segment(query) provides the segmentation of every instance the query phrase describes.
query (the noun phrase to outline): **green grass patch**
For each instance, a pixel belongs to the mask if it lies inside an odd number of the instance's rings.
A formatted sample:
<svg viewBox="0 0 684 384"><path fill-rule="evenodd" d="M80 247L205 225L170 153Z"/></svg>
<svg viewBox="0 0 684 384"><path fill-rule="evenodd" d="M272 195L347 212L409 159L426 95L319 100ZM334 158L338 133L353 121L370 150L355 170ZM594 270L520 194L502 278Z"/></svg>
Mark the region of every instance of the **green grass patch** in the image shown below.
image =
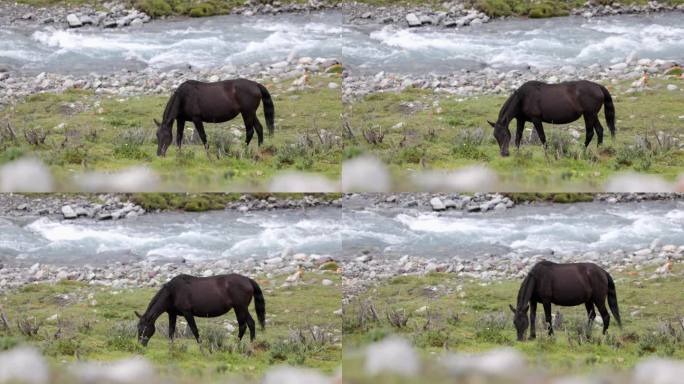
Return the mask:
<svg viewBox="0 0 684 384"><path fill-rule="evenodd" d="M347 106L346 121L357 139L349 144L344 157L352 157L362 153L373 153L389 165L393 174L416 171L417 164L426 169L452 169L475 164L485 164L498 173L502 181L527 189L541 191L562 189L564 185L580 185L587 189L598 188L611 176L621 172L632 171L661 175L672 182L684 171L684 152L680 147L682 140L681 106L684 101L684 94L665 90L665 85L673 81L658 79L653 81L651 90L632 94L623 93L630 85L626 82L610 86L616 110L616 139L610 137L602 111L600 116L605 132L603 145L598 148L596 136L588 148L584 147L584 124L582 119L567 125L545 124L547 150L530 139L532 125L527 123L520 151L511 145L511 156L504 158L500 156L499 149L487 120L494 120L508 95L487 95L464 97L435 93L429 90L409 89L401 92L371 94ZM361 134L370 122L385 134L381 143L369 143ZM579 133L579 139L572 138L571 129ZM516 127L513 121L510 127L513 137Z"/></svg>
<svg viewBox="0 0 684 384"><path fill-rule="evenodd" d="M684 333L679 322L684 314L684 266L677 264L669 277L648 279L656 268L652 267L612 274L615 280L623 328L618 328L613 319L607 335L603 335L597 322L591 331L586 328L587 318L584 306L572 307L552 306L553 314L560 312L563 319L555 330L555 337L547 337L543 324L543 307L537 306L537 339L518 343L508 305L515 302L520 281L485 282L460 278L453 274L433 273L426 276L404 276L385 281L356 298L344 307L343 328L345 350L343 367L346 379L356 382L369 382L363 376L363 360L356 351L371 343L391 335L398 335L410 341L427 361L446 351L474 353L502 347L512 347L524 352L533 368L560 375L575 375L603 370L624 371L632 368L638 360L651 355L684 360ZM399 382L376 377L373 382L392 383Z"/></svg>
<svg viewBox="0 0 684 384"><path fill-rule="evenodd" d="M264 332L257 328L257 337L254 343L250 343L248 333L241 343L237 339L237 325L233 311L221 317L209 319L196 319L203 344L201 350L182 319L178 320L176 340L171 345L166 337L167 321L165 314L156 323L157 331L145 349L136 340L136 318L133 311L144 311L156 289L115 289L70 282L54 284L36 284L0 294L0 302L10 324L10 329L0 329L0 351L22 344L38 347L53 364L80 360L108 361L139 355L151 360L164 376L185 382L225 382L228 377L260 378L274 363L311 367L330 373L339 367L341 359L341 334L339 316L332 313L340 308L340 292L333 286L323 286L320 282L323 278L332 280L338 285L340 281L339 275L330 271L307 274L308 284L285 288L275 288L284 282L284 278L258 279L265 293L267 313L267 327ZM23 322L37 328L34 335L28 336L20 331L18 324ZM227 322L236 327L231 333L226 327ZM249 308L255 318L253 306Z"/></svg>
<svg viewBox="0 0 684 384"><path fill-rule="evenodd" d="M265 135L264 143L259 149L255 136L249 148L244 144L245 131L242 119L238 117L226 123L205 125L210 146L209 159L198 137L193 138L194 126L186 123L182 153L177 151L174 144L168 151L165 159L156 156L156 128L152 118L159 119L169 96L137 96L126 98L97 95L90 92L72 90L60 94L48 93L35 94L18 103L15 107L0 112L0 121L8 120L16 132L16 139L2 136L0 140L0 164L27 155L36 156L49 165L58 179L69 179L75 172L94 171L113 171L139 165L148 166L159 174L165 184L181 186L184 190L219 191L233 184L252 185L267 180L280 170L295 170L319 173L332 178L339 177L343 145L337 133L340 126L339 117L342 111L339 89L328 89L328 82L340 82L337 74L329 74L310 78L311 87L301 91L287 91L291 81L265 85L271 90L275 106L276 128L273 136ZM45 141L39 145L30 144L25 138L25 132L45 132ZM265 125L262 108L257 111L258 119ZM70 104L80 106L74 110Z"/></svg>

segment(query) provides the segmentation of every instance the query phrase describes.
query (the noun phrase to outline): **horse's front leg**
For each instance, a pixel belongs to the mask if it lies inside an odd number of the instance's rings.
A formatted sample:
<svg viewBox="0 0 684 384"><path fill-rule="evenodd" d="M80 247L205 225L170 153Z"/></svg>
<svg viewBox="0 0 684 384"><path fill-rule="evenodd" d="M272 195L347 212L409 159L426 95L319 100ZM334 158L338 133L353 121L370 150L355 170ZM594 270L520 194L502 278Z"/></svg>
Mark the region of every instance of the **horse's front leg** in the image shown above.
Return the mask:
<svg viewBox="0 0 684 384"><path fill-rule="evenodd" d="M525 120L521 118L517 118L516 121L517 121L517 125L515 143L517 149L519 149L524 131Z"/></svg>
<svg viewBox="0 0 684 384"><path fill-rule="evenodd" d="M185 120L179 118L178 120L177 118L177 133L176 142L178 150L179 152L181 149L183 139Z"/></svg>
<svg viewBox="0 0 684 384"><path fill-rule="evenodd" d="M536 315L537 303L535 300L531 300L530 303L530 339L535 339L536 337Z"/></svg>
<svg viewBox="0 0 684 384"><path fill-rule="evenodd" d="M545 314L545 319L547 324L548 332L549 335L553 335L552 317L551 308L551 303L548 301L543 301L543 306Z"/></svg>
<svg viewBox="0 0 684 384"><path fill-rule="evenodd" d="M193 314L185 314L183 315L187 322L189 327L190 327L192 333L196 340L198 344L201 344L201 342L197 326L195 322L194 316L191 315Z"/></svg>
<svg viewBox="0 0 684 384"><path fill-rule="evenodd" d="M169 323L168 334L170 340L173 341L175 335L177 315L174 313L169 312L168 315L169 319Z"/></svg>
<svg viewBox="0 0 684 384"><path fill-rule="evenodd" d="M205 149L206 154L208 159L211 160L207 138L204 128L203 123L201 120L198 119L193 121L194 124L201 139Z"/></svg>

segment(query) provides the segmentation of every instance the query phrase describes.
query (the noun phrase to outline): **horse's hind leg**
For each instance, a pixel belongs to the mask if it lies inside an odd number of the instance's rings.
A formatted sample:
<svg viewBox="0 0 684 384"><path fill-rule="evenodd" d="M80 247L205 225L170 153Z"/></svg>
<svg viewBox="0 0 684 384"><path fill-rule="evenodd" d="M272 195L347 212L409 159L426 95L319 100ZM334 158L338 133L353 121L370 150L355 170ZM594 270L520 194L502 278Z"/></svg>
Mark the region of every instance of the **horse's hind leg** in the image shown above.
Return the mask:
<svg viewBox="0 0 684 384"><path fill-rule="evenodd" d="M537 302L531 299L530 304L530 339L535 339L536 337L536 316Z"/></svg>
<svg viewBox="0 0 684 384"><path fill-rule="evenodd" d="M606 309L604 300L598 300L594 303L598 309L603 321L603 334L605 335L609 326L610 320L610 316L607 309Z"/></svg>
<svg viewBox="0 0 684 384"><path fill-rule="evenodd" d="M597 137L598 141L597 146L601 146L603 142L603 136L604 130L602 126L598 117L595 118L595 123L594 128L597 135Z"/></svg>
<svg viewBox="0 0 684 384"><path fill-rule="evenodd" d="M590 301L585 303L585 305L588 317L588 330L591 331L594 319L595 319L596 315L594 308L593 302Z"/></svg>
<svg viewBox="0 0 684 384"><path fill-rule="evenodd" d="M237 317L239 331L238 336L239 340L242 340L247 328L247 320L248 312L246 308L238 307L236 305L235 309L236 319Z"/></svg>
<svg viewBox="0 0 684 384"><path fill-rule="evenodd" d="M594 124L595 126L594 120L598 120L596 116L584 115L585 125L585 130L586 134L585 141L585 149L589 145L593 137L594 133Z"/></svg>
<svg viewBox="0 0 684 384"><path fill-rule="evenodd" d="M258 118L258 117L255 116L254 119L254 127L255 127L258 138L258 145L260 146L263 142L263 127L260 122Z"/></svg>
<svg viewBox="0 0 684 384"><path fill-rule="evenodd" d="M254 118L255 118L254 114L250 114L243 111L242 115L246 130L246 145L249 145L253 137L254 133Z"/></svg>
<svg viewBox="0 0 684 384"><path fill-rule="evenodd" d="M553 335L552 317L551 308L551 304L549 301L545 301L544 303L543 301L543 306L545 314L545 320L547 324L548 332L549 335Z"/></svg>
<svg viewBox="0 0 684 384"><path fill-rule="evenodd" d="M255 322L248 310L247 311L247 324L249 328L250 334L250 341L254 342L256 332L255 329Z"/></svg>

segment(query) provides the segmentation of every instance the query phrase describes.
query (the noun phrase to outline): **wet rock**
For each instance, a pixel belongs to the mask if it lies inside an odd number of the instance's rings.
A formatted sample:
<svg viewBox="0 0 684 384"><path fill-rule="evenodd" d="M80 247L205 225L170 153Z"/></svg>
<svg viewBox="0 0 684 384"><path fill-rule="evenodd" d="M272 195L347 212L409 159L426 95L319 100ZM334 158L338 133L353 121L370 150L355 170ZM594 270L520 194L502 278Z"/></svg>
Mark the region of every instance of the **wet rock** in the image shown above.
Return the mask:
<svg viewBox="0 0 684 384"><path fill-rule="evenodd" d="M64 219L74 219L78 217L76 213L71 206L67 205L66 205L61 208L61 211Z"/></svg>
<svg viewBox="0 0 684 384"><path fill-rule="evenodd" d="M416 376L420 370L420 363L418 355L409 342L399 337L391 336L379 342L369 345L366 350L365 369L366 373L373 376L384 373L394 374L407 377Z"/></svg>
<svg viewBox="0 0 684 384"><path fill-rule="evenodd" d="M433 210L436 211L441 211L446 209L448 207L437 197L435 197L430 200L430 206L431 204Z"/></svg>
<svg viewBox="0 0 684 384"><path fill-rule="evenodd" d="M77 15L73 14L69 14L66 18L67 23L70 28L77 28L82 26L83 25L81 21Z"/></svg>
<svg viewBox="0 0 684 384"><path fill-rule="evenodd" d="M407 22L409 27L418 27L422 25L422 24L418 16L412 13L410 13L405 16L406 22Z"/></svg>

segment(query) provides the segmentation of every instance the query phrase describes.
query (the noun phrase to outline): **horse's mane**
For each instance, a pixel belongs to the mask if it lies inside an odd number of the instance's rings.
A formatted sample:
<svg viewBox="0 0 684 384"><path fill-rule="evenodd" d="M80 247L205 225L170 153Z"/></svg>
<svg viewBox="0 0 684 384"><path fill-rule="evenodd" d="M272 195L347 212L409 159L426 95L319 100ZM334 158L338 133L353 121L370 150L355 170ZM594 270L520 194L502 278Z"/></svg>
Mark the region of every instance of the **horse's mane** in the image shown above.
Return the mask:
<svg viewBox="0 0 684 384"><path fill-rule="evenodd" d="M148 316L152 310L153 308L162 297L162 294L166 295L168 294L167 290L167 286L165 283L160 290L154 295L149 304L143 316Z"/></svg>
<svg viewBox="0 0 684 384"><path fill-rule="evenodd" d="M504 103L501 108L498 118L499 122L505 121L506 124L510 120L511 116L509 116L510 108L516 106L519 100L519 94L521 93L517 89Z"/></svg>
<svg viewBox="0 0 684 384"><path fill-rule="evenodd" d="M173 94L167 103L163 114L162 121L163 124L167 124L169 120L173 120L176 116L178 111L181 98L179 94L182 90L182 84Z"/></svg>
<svg viewBox="0 0 684 384"><path fill-rule="evenodd" d="M516 309L521 309L524 307L525 303L529 302L532 294L532 290L534 287L535 282L535 278L531 270L523 281L520 287L517 298L517 305Z"/></svg>

